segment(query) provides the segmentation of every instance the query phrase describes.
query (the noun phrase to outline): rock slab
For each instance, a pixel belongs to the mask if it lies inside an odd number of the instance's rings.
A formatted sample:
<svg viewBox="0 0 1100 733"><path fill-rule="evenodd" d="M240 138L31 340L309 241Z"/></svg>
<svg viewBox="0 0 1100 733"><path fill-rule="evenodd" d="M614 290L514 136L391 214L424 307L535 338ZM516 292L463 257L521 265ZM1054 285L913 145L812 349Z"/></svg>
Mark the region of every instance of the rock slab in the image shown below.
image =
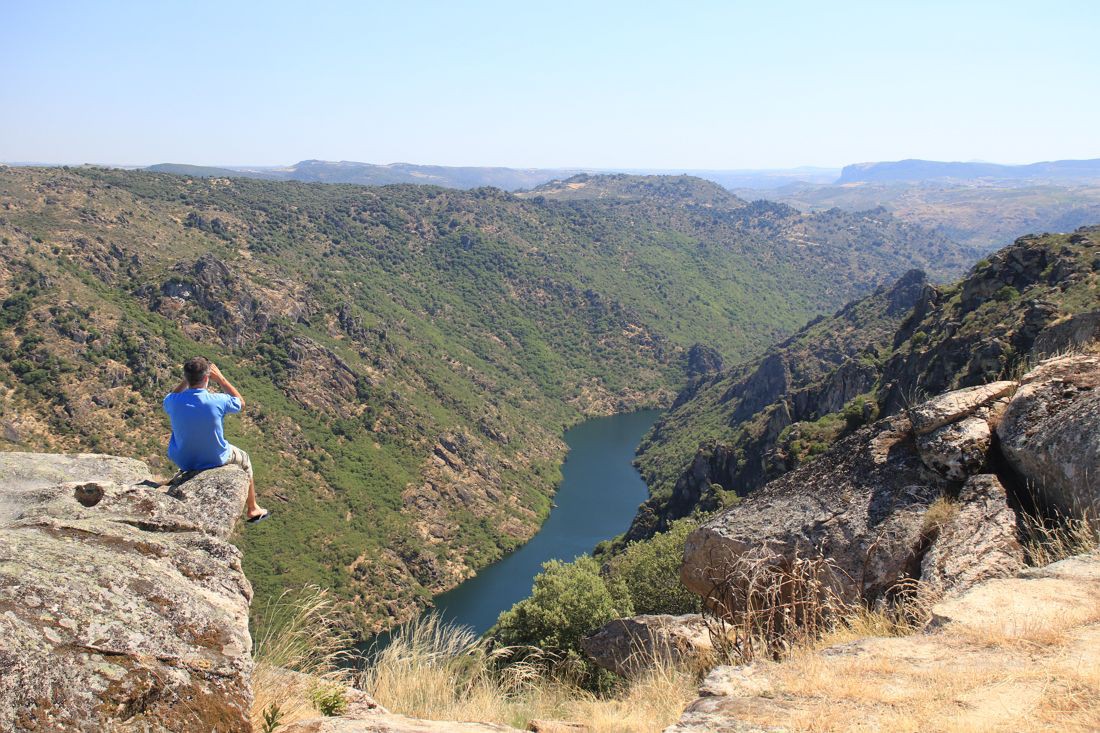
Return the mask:
<svg viewBox="0 0 1100 733"><path fill-rule="evenodd" d="M985 580L1014 575L1024 568L1024 551L1018 539L1015 514L1008 502L1007 491L994 474L979 474L969 478L960 493L956 503L957 511L937 529L937 536L923 558L920 578L938 591L955 593L964 591Z"/></svg>
<svg viewBox="0 0 1100 733"><path fill-rule="evenodd" d="M666 661L703 670L712 664L714 651L708 628L700 614L661 615L643 615L611 621L581 641L582 649L598 666L625 677L633 676L643 671L657 661Z"/></svg>
<svg viewBox="0 0 1100 733"><path fill-rule="evenodd" d="M687 538L680 578L686 587L707 599L719 593L742 558L774 558L777 564L791 564L799 558L827 557L835 569L834 590L846 601L878 599L903 578L912 577L913 564L925 540L924 516L930 505L947 491L948 481L925 466L917 450L908 418L901 415L881 420L849 436L816 459L775 480L703 524ZM740 609L732 608L724 610L735 615Z"/></svg>
<svg viewBox="0 0 1100 733"><path fill-rule="evenodd" d="M1076 354L1048 360L1025 375L997 430L1002 452L1009 463L1035 493L1040 502L1068 516L1100 518L1100 355Z"/></svg>
<svg viewBox="0 0 1100 733"><path fill-rule="evenodd" d="M137 483L151 474L139 461L96 455L65 456L4 452L0 456L0 731L249 731L251 647L247 616L252 590L241 569L240 552L227 540L244 505L249 479L237 466L204 471L168 492Z"/></svg>

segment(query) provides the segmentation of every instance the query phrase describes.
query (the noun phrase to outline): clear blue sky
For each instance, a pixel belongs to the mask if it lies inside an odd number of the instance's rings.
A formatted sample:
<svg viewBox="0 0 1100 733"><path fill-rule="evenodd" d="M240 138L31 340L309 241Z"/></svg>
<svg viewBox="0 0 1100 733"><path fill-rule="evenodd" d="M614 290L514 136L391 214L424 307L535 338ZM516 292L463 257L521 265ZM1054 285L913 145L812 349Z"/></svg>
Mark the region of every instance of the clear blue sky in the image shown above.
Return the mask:
<svg viewBox="0 0 1100 733"><path fill-rule="evenodd" d="M67 2L0 0L0 161L283 165L307 158L470 165L690 168L753 168L840 164L911 157L1012 162L1100 156L1100 2L764 2L458 2Z"/></svg>

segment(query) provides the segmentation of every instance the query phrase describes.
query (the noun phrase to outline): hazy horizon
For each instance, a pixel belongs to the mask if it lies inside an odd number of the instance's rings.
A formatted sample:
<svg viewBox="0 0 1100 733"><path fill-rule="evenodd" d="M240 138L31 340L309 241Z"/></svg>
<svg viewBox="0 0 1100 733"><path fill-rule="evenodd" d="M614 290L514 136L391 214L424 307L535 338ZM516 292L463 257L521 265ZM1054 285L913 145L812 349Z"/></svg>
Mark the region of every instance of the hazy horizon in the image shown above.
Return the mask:
<svg viewBox="0 0 1100 733"><path fill-rule="evenodd" d="M247 170L275 170L286 169L305 161L318 161L337 164L342 163L388 166L407 165L429 167L458 168L495 168L521 170L570 170L608 172L669 174L701 172L739 173L828 172L839 172L846 166L870 163L899 162L906 159L871 161L853 161L838 165L797 165L786 167L769 166L757 168L674 167L654 168L633 166L608 168L598 166L584 165L513 166L477 163L462 165L441 164L433 162L414 162L405 160L386 162L343 159L322 159L313 157L280 164L223 163L219 162L195 162L183 160L165 160L137 163L120 163L109 161L46 161L0 160L0 164L19 167L99 166L124 169L137 169L166 164ZM929 158L911 158L931 162L986 164L1009 166L1022 166L1039 163L1057 162L1053 160L1033 160L1010 162L980 159L934 161ZM1076 156L1057 160L1098 160L1100 156Z"/></svg>

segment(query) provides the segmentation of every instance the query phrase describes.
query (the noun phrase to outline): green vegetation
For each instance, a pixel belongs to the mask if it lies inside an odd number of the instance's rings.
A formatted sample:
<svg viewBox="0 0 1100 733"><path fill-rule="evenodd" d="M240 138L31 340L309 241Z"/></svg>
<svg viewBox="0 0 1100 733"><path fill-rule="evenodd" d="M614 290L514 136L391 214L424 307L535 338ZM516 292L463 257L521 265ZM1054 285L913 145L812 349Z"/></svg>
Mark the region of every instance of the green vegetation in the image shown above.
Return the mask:
<svg viewBox="0 0 1100 733"><path fill-rule="evenodd" d="M531 595L502 614L490 634L506 646L531 647L554 656L559 665L563 659L583 660L580 642L583 637L606 622L634 614L629 597L621 583L604 581L598 563L589 556L582 556L569 563L554 560L544 563L542 572L535 576Z"/></svg>
<svg viewBox="0 0 1100 733"><path fill-rule="evenodd" d="M684 552L684 546L687 535L697 527L699 523L688 520L682 520L673 523L668 531L657 535L648 540L632 542L610 562L609 571L612 582L621 582L626 588L635 614L682 614L700 612L700 597L689 591L680 583L679 574Z"/></svg>
<svg viewBox="0 0 1100 733"><path fill-rule="evenodd" d="M586 416L669 402L684 378L684 354L696 342L708 343L731 362L752 356L800 324L916 264L957 270L968 255L942 238L888 218L834 212L805 217L789 207L743 201L696 178L586 178L586 197L566 200L549 190L525 198L486 188L462 191L423 186L368 187L183 176L120 170L19 168L0 170L0 303L0 449L98 451L140 457L165 474L167 425L159 405L188 355L202 354L214 359L249 399L246 413L227 424L228 438L252 454L261 499L274 516L237 537L259 600L311 583L333 589L345 626L366 634L412 616L432 596L526 540L547 514L563 456L562 429Z"/></svg>

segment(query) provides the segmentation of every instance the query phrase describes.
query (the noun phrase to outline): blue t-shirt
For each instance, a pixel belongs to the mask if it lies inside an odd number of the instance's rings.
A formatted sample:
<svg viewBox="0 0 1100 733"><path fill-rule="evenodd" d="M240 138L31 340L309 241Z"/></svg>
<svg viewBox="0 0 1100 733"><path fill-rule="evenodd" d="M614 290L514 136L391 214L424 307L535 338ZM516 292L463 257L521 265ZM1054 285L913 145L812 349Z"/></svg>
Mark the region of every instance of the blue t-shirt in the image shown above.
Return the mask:
<svg viewBox="0 0 1100 733"><path fill-rule="evenodd" d="M241 399L226 394L209 392L205 389L188 389L182 392L168 394L162 404L171 421L172 433L168 449L168 457L182 470L201 470L225 465L230 455L230 447L223 434L223 417L227 414L239 413L241 409Z"/></svg>

